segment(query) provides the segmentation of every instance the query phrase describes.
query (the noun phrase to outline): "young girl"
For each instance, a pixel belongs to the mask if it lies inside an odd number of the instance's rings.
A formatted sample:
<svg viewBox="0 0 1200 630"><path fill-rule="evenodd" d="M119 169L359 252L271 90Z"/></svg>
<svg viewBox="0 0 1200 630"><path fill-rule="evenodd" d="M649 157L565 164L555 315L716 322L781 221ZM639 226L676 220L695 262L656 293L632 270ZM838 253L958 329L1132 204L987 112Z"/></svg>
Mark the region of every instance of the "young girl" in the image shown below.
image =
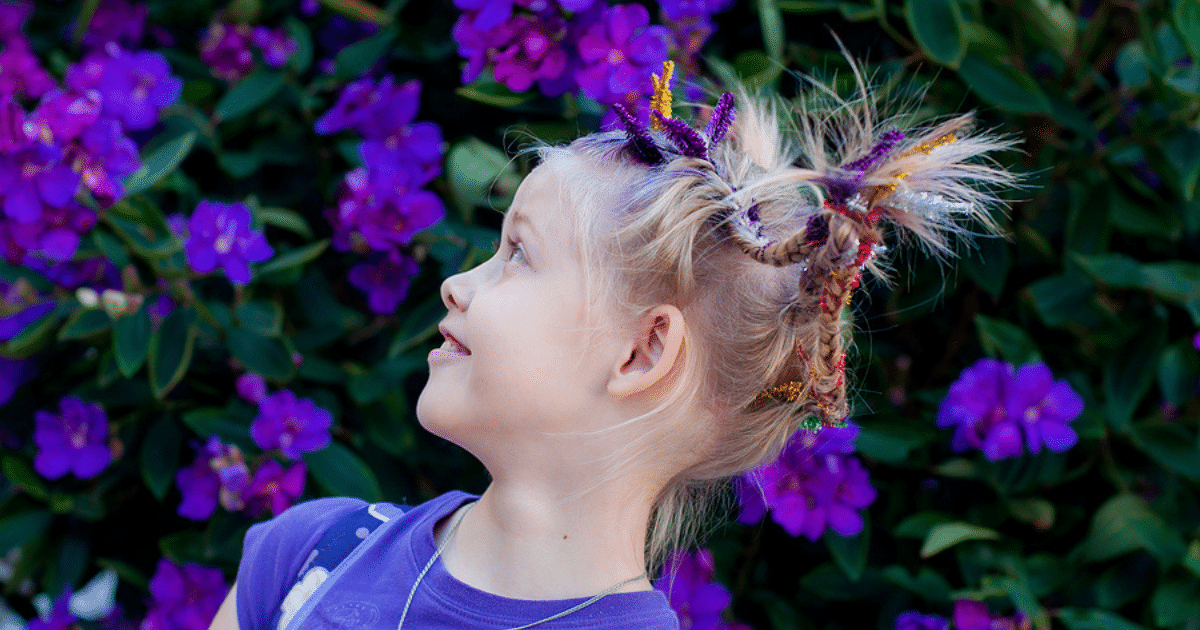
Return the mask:
<svg viewBox="0 0 1200 630"><path fill-rule="evenodd" d="M938 253L949 253L943 234L963 230L961 218L994 228L985 207L995 201L985 190L1013 183L1009 173L974 159L1009 143L971 130L967 115L920 129L900 129L877 115L860 75L858 99L824 108L808 107L782 121L776 102L726 94L699 131L671 115L668 65L646 122L617 107L624 131L588 135L564 147L541 147L541 163L522 183L504 220L501 245L490 261L444 281L441 293L448 312L439 328L446 342L429 354L430 376L416 408L422 426L472 452L493 476L482 497L452 491L404 513L394 506L338 497L307 502L249 530L237 581L212 626L247 630L322 627L397 628L678 628L678 620L646 572L688 533L715 483L772 459L803 420L812 426L841 423L848 413L845 367L846 307L863 271L880 272L885 222L901 227ZM361 521L346 559L325 564L316 549L326 531L349 518Z"/></svg>

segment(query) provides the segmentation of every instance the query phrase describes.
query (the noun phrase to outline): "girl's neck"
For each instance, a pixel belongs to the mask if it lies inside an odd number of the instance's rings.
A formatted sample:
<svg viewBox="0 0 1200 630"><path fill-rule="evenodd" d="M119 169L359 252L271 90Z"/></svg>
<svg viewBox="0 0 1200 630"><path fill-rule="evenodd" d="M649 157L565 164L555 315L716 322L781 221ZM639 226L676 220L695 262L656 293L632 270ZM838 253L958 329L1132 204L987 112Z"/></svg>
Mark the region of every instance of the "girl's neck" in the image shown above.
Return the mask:
<svg viewBox="0 0 1200 630"><path fill-rule="evenodd" d="M614 482L600 485L579 496L566 498L540 488L497 480L490 485L456 531L441 557L445 567L455 578L471 586L496 595L518 599L543 600L590 597L643 572L645 535L653 498L626 483ZM441 522L435 532L440 543L449 530L449 525L464 512L460 511ZM621 592L651 589L649 580L641 580L622 588Z"/></svg>

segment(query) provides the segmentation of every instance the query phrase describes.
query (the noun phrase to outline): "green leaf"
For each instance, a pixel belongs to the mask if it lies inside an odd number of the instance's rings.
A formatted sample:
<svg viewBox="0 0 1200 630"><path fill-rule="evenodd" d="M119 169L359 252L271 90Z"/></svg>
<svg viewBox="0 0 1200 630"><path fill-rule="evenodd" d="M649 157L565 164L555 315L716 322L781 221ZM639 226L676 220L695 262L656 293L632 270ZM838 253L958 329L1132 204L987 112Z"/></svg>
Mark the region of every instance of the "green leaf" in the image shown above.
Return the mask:
<svg viewBox="0 0 1200 630"><path fill-rule="evenodd" d="M1200 62L1200 4L1192 0L1173 0L1172 15L1172 23L1178 31L1182 40L1186 44L1194 62Z"/></svg>
<svg viewBox="0 0 1200 630"><path fill-rule="evenodd" d="M1188 548L1187 554L1183 562L1184 566L1196 576L1200 576L1200 539L1196 539L1191 542Z"/></svg>
<svg viewBox="0 0 1200 630"><path fill-rule="evenodd" d="M179 457L185 437L173 417L165 415L159 418L150 428L143 443L140 454L140 470L142 478L153 496L160 501L164 499L172 484L179 461Z"/></svg>
<svg viewBox="0 0 1200 630"><path fill-rule="evenodd" d="M302 215L290 209L277 207L257 207L254 212L255 218L262 221L266 225L270 225L290 231L303 237L307 240L311 240L313 236L312 230L307 221Z"/></svg>
<svg viewBox="0 0 1200 630"><path fill-rule="evenodd" d="M1069 608L1060 608L1058 618L1067 626L1068 630L1146 630L1143 626L1130 622L1119 615L1105 610L1097 609Z"/></svg>
<svg viewBox="0 0 1200 630"><path fill-rule="evenodd" d="M0 356L12 359L24 359L39 353L50 345L55 340L55 333L60 322L60 318L57 308L46 313L36 320L28 324L9 340L0 345Z"/></svg>
<svg viewBox="0 0 1200 630"><path fill-rule="evenodd" d="M1165 141L1162 146L1168 163L1177 175L1176 186L1183 198L1190 201L1195 197L1197 182L1200 177L1200 132L1185 126L1181 126L1174 135Z"/></svg>
<svg viewBox="0 0 1200 630"><path fill-rule="evenodd" d="M1099 508L1093 518L1089 532L1084 540L1074 552L1091 562L1102 562L1136 550L1144 549L1159 560L1163 566L1170 566L1180 561L1187 549L1180 534L1149 508L1141 498L1128 492L1112 497Z"/></svg>
<svg viewBox="0 0 1200 630"><path fill-rule="evenodd" d="M775 0L758 0L757 7L760 25L763 35L764 48L772 60L782 62L785 40L784 27L781 12Z"/></svg>
<svg viewBox="0 0 1200 630"><path fill-rule="evenodd" d="M329 239L322 239L307 245L278 254L257 269L257 273L259 277L272 273L281 272L302 266L318 258L327 248L329 244Z"/></svg>
<svg viewBox="0 0 1200 630"><path fill-rule="evenodd" d="M320 451L304 454L303 458L307 465L310 474L325 491L333 495L357 497L369 502L376 502L382 500L382 491L374 474L364 461L350 449L338 442L332 442L328 447Z"/></svg>
<svg viewBox="0 0 1200 630"><path fill-rule="evenodd" d="M279 337L282 333L283 310L281 305L275 302L263 300L250 300L239 305L236 310L237 325L264 337Z"/></svg>
<svg viewBox="0 0 1200 630"><path fill-rule="evenodd" d="M923 511L912 515L906 518L897 525L891 533L896 537L925 539L935 526L954 521L954 516L945 512Z"/></svg>
<svg viewBox="0 0 1200 630"><path fill-rule="evenodd" d="M1177 238L1181 228L1181 220L1177 214L1164 204L1156 203L1149 203L1120 194L1112 196L1110 208L1110 217L1113 227L1130 235L1164 238Z"/></svg>
<svg viewBox="0 0 1200 630"><path fill-rule="evenodd" d="M387 353L387 358L391 359L396 357L405 351L427 340L437 333L437 324L444 315L446 311L439 294L433 294L424 301L412 308L404 319Z"/></svg>
<svg viewBox="0 0 1200 630"><path fill-rule="evenodd" d="M1104 370L1105 413L1110 425L1118 428L1127 426L1133 417L1135 411L1151 387L1166 337L1166 328L1161 322L1151 321L1144 327L1144 331L1126 343L1122 350L1110 359Z"/></svg>
<svg viewBox="0 0 1200 630"><path fill-rule="evenodd" d="M239 420L231 415L229 411L217 408L201 408L188 411L180 417L181 421L199 436L205 438L215 435L223 442L237 445L244 450L254 445L249 433L248 423Z"/></svg>
<svg viewBox="0 0 1200 630"><path fill-rule="evenodd" d="M255 372L266 378L287 380L291 378L295 368L290 351L279 339L265 337L243 327L233 327L228 332L228 344L231 354L244 364L247 370Z"/></svg>
<svg viewBox="0 0 1200 630"><path fill-rule="evenodd" d="M997 64L968 53L963 58L958 68L959 75L966 85L981 98L1006 110L1017 113L1044 113L1050 111L1050 102L1031 76L1009 65L1001 63Z"/></svg>
<svg viewBox="0 0 1200 630"><path fill-rule="evenodd" d="M91 232L90 236L97 247L118 269L122 269L131 263L131 261L124 245L120 238L102 229L98 228Z"/></svg>
<svg viewBox="0 0 1200 630"><path fill-rule="evenodd" d="M1079 274L1075 273L1044 277L1032 283L1028 287L1039 315L1045 324L1050 327L1058 327L1068 323L1081 322L1087 314L1087 309L1094 299L1095 287Z"/></svg>
<svg viewBox="0 0 1200 630"><path fill-rule="evenodd" d="M287 75L283 72L271 70L261 70L246 76L223 95L216 105L213 116L218 123L234 119L251 112L270 101L276 95L286 82Z"/></svg>
<svg viewBox="0 0 1200 630"><path fill-rule="evenodd" d="M1013 499L1006 502L1006 506L1011 515L1018 520L1031 525L1039 531L1048 531L1053 525L1055 520L1056 512L1054 504L1044 499L1034 497Z"/></svg>
<svg viewBox="0 0 1200 630"><path fill-rule="evenodd" d="M1186 305L1192 300L1200 296L1200 265L1194 263L1177 260L1157 263L1149 263L1142 266L1142 270L1149 290L1160 298L1182 305Z"/></svg>
<svg viewBox="0 0 1200 630"><path fill-rule="evenodd" d="M1174 627L1190 620L1194 622L1200 621L1200 579L1191 576L1179 579L1162 580L1152 597L1151 604L1154 614L1156 626L1162 628Z"/></svg>
<svg viewBox="0 0 1200 630"><path fill-rule="evenodd" d="M492 187L501 178L520 181L513 164L501 150L477 138L469 137L451 147L446 159L446 174L452 193L452 201L464 217L469 216L477 205L482 205L487 200Z"/></svg>
<svg viewBox="0 0 1200 630"><path fill-rule="evenodd" d="M293 16L289 16L283 23L291 40L296 43L296 49L288 59L288 66L297 74L303 75L310 68L313 58L313 41L310 29L300 20Z"/></svg>
<svg viewBox="0 0 1200 630"><path fill-rule="evenodd" d="M940 552L966 541L977 540L997 540L1002 536L994 530L959 521L939 524L932 527L925 539L920 552L921 558L928 558Z"/></svg>
<svg viewBox="0 0 1200 630"><path fill-rule="evenodd" d="M1036 344L1023 328L1006 320L976 314L974 320L981 345L988 356L1002 359L1017 365L1042 360Z"/></svg>
<svg viewBox="0 0 1200 630"><path fill-rule="evenodd" d="M151 334L151 322L145 303L135 313L118 318L113 323L113 345L116 361L122 375L128 378L133 376L142 366L147 358Z"/></svg>
<svg viewBox="0 0 1200 630"><path fill-rule="evenodd" d="M1136 89L1146 85L1150 80L1149 63L1143 42L1136 40L1131 40L1120 49L1115 64L1115 68L1118 78L1127 88Z"/></svg>
<svg viewBox="0 0 1200 630"><path fill-rule="evenodd" d="M857 582L861 579L866 566L871 533L869 520L864 520L863 530L857 535L849 537L841 536L828 529L823 537L834 561L850 581Z"/></svg>
<svg viewBox="0 0 1200 630"><path fill-rule="evenodd" d="M339 79L346 80L353 80L365 74L379 59L387 54L398 33L394 28L386 28L374 35L342 49L336 56L336 74Z"/></svg>
<svg viewBox="0 0 1200 630"><path fill-rule="evenodd" d="M151 337L149 352L149 368L150 384L156 398L163 400L173 387L181 381L191 365L195 339L200 332L194 323L195 313L192 308L177 307L168 314Z"/></svg>
<svg viewBox="0 0 1200 630"><path fill-rule="evenodd" d="M1120 289L1127 288L1143 288L1147 281L1140 264L1136 259L1123 254L1114 253L1110 254L1091 256L1074 255L1070 257L1099 282L1107 286Z"/></svg>
<svg viewBox="0 0 1200 630"><path fill-rule="evenodd" d="M1200 481L1200 446L1197 442L1196 436L1181 426L1173 425L1132 425L1131 432L1134 444L1161 465L1191 479Z"/></svg>
<svg viewBox="0 0 1200 630"><path fill-rule="evenodd" d="M164 144L157 149L148 157L143 160L142 167L128 178L125 182L127 194L132 195L146 190L167 176L176 171L179 165L190 152L198 136L197 132L190 131Z"/></svg>
<svg viewBox="0 0 1200 630"><path fill-rule="evenodd" d="M962 26L963 19L958 4L955 0L906 0L904 10L909 27L920 45L933 59L946 66L957 68L966 55L967 45Z"/></svg>
<svg viewBox="0 0 1200 630"><path fill-rule="evenodd" d="M57 337L58 341L69 341L82 339L108 330L112 323L111 318L102 310L94 308L85 308L78 311L67 319L66 323L59 331Z"/></svg>
<svg viewBox="0 0 1200 630"><path fill-rule="evenodd" d="M6 554L12 549L24 546L40 534L44 533L49 526L53 517L49 511L42 509L32 509L10 515L0 520L0 554Z"/></svg>
<svg viewBox="0 0 1200 630"><path fill-rule="evenodd" d="M863 424L856 442L856 450L871 458L894 464L901 464L907 460L912 451L928 441L930 433L911 424L895 422L872 422Z"/></svg>
<svg viewBox="0 0 1200 630"><path fill-rule="evenodd" d="M0 465L4 477L35 499L46 500L50 494L42 477L38 475L30 463L19 456L13 455L5 455Z"/></svg>
<svg viewBox="0 0 1200 630"><path fill-rule="evenodd" d="M504 85L493 80L488 76L482 75L470 84L457 88L454 93L464 98L496 107L503 108L512 108L523 104L534 98L534 93L530 91L519 93L514 92Z"/></svg>

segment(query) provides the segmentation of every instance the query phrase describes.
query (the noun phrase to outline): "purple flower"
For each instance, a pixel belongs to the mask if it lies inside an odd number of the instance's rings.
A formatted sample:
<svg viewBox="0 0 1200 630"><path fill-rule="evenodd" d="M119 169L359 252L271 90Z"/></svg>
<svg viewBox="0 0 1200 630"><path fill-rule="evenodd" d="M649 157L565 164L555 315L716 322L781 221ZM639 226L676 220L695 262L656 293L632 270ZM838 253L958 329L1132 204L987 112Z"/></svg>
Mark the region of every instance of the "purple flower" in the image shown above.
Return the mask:
<svg viewBox="0 0 1200 630"><path fill-rule="evenodd" d="M956 452L962 452L969 448L979 448L990 461L1020 455L1022 438L1018 424L1007 415L1005 407L1005 397L1010 386L1013 369L1011 365L997 360L985 358L964 370L950 388L940 407L936 423L941 428L957 426L951 442L951 448Z"/></svg>
<svg viewBox="0 0 1200 630"><path fill-rule="evenodd" d="M373 262L360 263L351 268L348 277L351 284L368 295L368 303L373 312L384 314L392 314L407 295L411 280L420 270L418 263L412 258L397 250L392 250Z"/></svg>
<svg viewBox="0 0 1200 630"><path fill-rule="evenodd" d="M268 458L257 470L247 492L247 511L256 517L268 508L277 516L291 506L304 490L306 474L306 465L302 462L295 463L285 470L277 461Z"/></svg>
<svg viewBox="0 0 1200 630"><path fill-rule="evenodd" d="M23 35L18 34L0 41L4 51L0 51L0 95L16 95L31 98L38 98L56 86L54 78L41 66L28 41Z"/></svg>
<svg viewBox="0 0 1200 630"><path fill-rule="evenodd" d="M55 306L54 301L45 301L29 304L21 294L19 285L14 283L5 288L4 300L0 305L0 342L5 342L10 340L31 324L54 310Z"/></svg>
<svg viewBox="0 0 1200 630"><path fill-rule="evenodd" d="M347 85L332 108L316 121L313 129L320 134L329 134L351 129L367 140L359 148L365 162L380 164L387 168L414 167L421 175L416 186L421 186L430 181L440 172L442 155L442 136L440 127L430 122L414 122L418 111L421 85L416 79L395 87L390 75L384 77L377 85L369 78L359 80Z"/></svg>
<svg viewBox="0 0 1200 630"><path fill-rule="evenodd" d="M240 397L249 402L257 404L266 396L267 387L265 382L261 376L252 372L246 372L237 378L235 384L236 389Z"/></svg>
<svg viewBox="0 0 1200 630"><path fill-rule="evenodd" d="M471 22L471 27L478 30L490 30L500 25L511 17L513 10L513 0L455 0L455 6L461 10L468 11L473 18Z"/></svg>
<svg viewBox="0 0 1200 630"><path fill-rule="evenodd" d="M248 25L222 22L217 22L210 25L199 45L200 57L212 70L214 75L230 82L235 82L253 70L254 58L251 48L253 35L252 29Z"/></svg>
<svg viewBox="0 0 1200 630"><path fill-rule="evenodd" d="M49 617L45 619L37 618L30 620L27 630L68 630L77 622L77 618L69 611L69 604L73 593L69 587L65 587L62 595L55 599Z"/></svg>
<svg viewBox="0 0 1200 630"><path fill-rule="evenodd" d="M301 0L300 5L300 10L301 14L307 17L310 17L314 15L319 11L320 5L318 0Z"/></svg>
<svg viewBox="0 0 1200 630"><path fill-rule="evenodd" d="M182 79L171 74L170 65L161 54L149 51L127 52L114 43L109 43L84 59L68 71L65 82L68 86L84 94L93 89L99 92L103 100L103 115L121 120L126 129L135 130L148 129L157 123L162 110L176 102L182 90Z"/></svg>
<svg viewBox="0 0 1200 630"><path fill-rule="evenodd" d="M1054 452L1066 451L1077 443L1078 435L1067 425L1082 413L1084 402L1064 380L1054 381L1049 369L1042 363L1027 364L1016 372L1011 364L985 358L963 371L950 388L939 409L937 424L940 428L956 427L951 446L955 453L978 447L990 461L1021 455L1023 440L1032 454L1038 454L1043 446Z"/></svg>
<svg viewBox="0 0 1200 630"><path fill-rule="evenodd" d="M458 44L459 54L467 60L462 77L464 84L473 81L488 64L493 64L493 77L515 92L524 92L536 83L547 96L557 96L575 88L573 74L578 63L573 44L577 38L572 36L577 27L567 22L557 11L548 8L536 12L512 15L496 26L484 28L475 26L481 13L469 11L460 16L453 29L453 37Z"/></svg>
<svg viewBox="0 0 1200 630"><path fill-rule="evenodd" d="M1193 345L1195 349L1200 350L1200 330L1193 336Z"/></svg>
<svg viewBox="0 0 1200 630"><path fill-rule="evenodd" d="M197 455L191 466L177 471L175 478L176 485L180 491L182 498L176 512L182 517L197 521L204 521L211 517L218 505L220 489L220 480L209 464L209 456L203 452Z"/></svg>
<svg viewBox="0 0 1200 630"><path fill-rule="evenodd" d="M44 96L30 117L28 133L48 145L52 143L65 144L77 139L98 120L103 109L103 97L98 91L90 89L82 92L72 89L64 91L56 88Z"/></svg>
<svg viewBox="0 0 1200 630"><path fill-rule="evenodd" d="M660 0L659 5L664 17L669 20L676 21L686 20L690 18L707 18L712 15L729 10L734 4L734 0Z"/></svg>
<svg viewBox="0 0 1200 630"><path fill-rule="evenodd" d="M286 30L282 27L270 28L263 26L257 26L252 29L251 40L260 50L267 65L277 68L286 64L288 59L298 48L297 42L291 39Z"/></svg>
<svg viewBox="0 0 1200 630"><path fill-rule="evenodd" d="M0 41L6 41L15 36L21 35L25 23L32 15L34 11L34 5L32 0L0 0Z"/></svg>
<svg viewBox="0 0 1200 630"><path fill-rule="evenodd" d="M161 558L148 586L153 599L146 617L140 626L140 630L205 630L215 616L229 589L221 569L188 563L180 566L165 558Z"/></svg>
<svg viewBox="0 0 1200 630"><path fill-rule="evenodd" d="M1018 611L1014 617L1010 618L992 615L985 603L972 600L960 599L955 601L953 613L953 626L955 630L1021 630L1024 626L1024 615Z"/></svg>
<svg viewBox="0 0 1200 630"><path fill-rule="evenodd" d="M220 266L233 284L244 285L249 284L251 275L248 263L268 260L275 253L262 234L253 230L250 209L243 203L226 204L202 199L188 222L189 234L185 243L185 251L188 264L198 273L207 274Z"/></svg>
<svg viewBox="0 0 1200 630"><path fill-rule="evenodd" d="M758 522L769 509L773 519L792 536L804 536L815 542L829 527L841 536L854 536L862 530L863 520L859 511L868 507L876 499L876 490L871 486L869 476L857 458L849 454L858 431L857 425L850 424L843 428L824 428L815 433L804 430L796 431L776 461L744 473L736 479L736 486L743 510L738 522L747 523Z"/></svg>
<svg viewBox="0 0 1200 630"><path fill-rule="evenodd" d="M215 436L211 436L203 448L199 448L192 465L177 472L175 480L183 498L176 511L183 517L199 521L207 520L215 511L218 503L228 511L239 511L245 508L245 496L250 484L249 471L240 448L224 444Z"/></svg>
<svg viewBox="0 0 1200 630"><path fill-rule="evenodd" d="M18 221L0 221L0 247L6 260L14 264L35 255L54 262L62 262L71 258L75 252L82 234L89 232L96 222L96 212L73 201L60 208L44 206L41 214L31 224Z"/></svg>
<svg viewBox="0 0 1200 630"><path fill-rule="evenodd" d="M576 79L586 95L600 102L609 104L622 101L631 93L649 93L650 86L649 75L668 59L670 32L663 26L649 26L649 14L643 6L636 4L611 6L579 39L578 45L583 65L576 73Z"/></svg>
<svg viewBox="0 0 1200 630"><path fill-rule="evenodd" d="M1084 408L1084 402L1065 380L1055 381L1048 367L1043 363L1030 363L1019 368L1013 378L1007 399L1006 410L1009 416L1018 420L1025 433L1027 445L1031 453L1038 454L1043 446L1053 452L1063 452L1074 446L1078 440L1077 433L1067 425L1080 415Z"/></svg>
<svg viewBox="0 0 1200 630"><path fill-rule="evenodd" d="M0 406L8 403L20 387L35 376L37 367L36 363L28 359L10 359L0 356Z"/></svg>
<svg viewBox="0 0 1200 630"><path fill-rule="evenodd" d="M120 123L112 119L100 119L83 133L76 145L67 150L67 159L80 174L82 183L90 191L102 207L108 207L126 195L122 179L137 171L141 164L137 145L123 133Z"/></svg>
<svg viewBox="0 0 1200 630"><path fill-rule="evenodd" d="M51 262L32 256L26 256L20 264L38 273L58 286L71 291L85 285L99 291L108 288L119 289L122 285L119 271L111 261L103 257L97 257L59 262Z"/></svg>
<svg viewBox="0 0 1200 630"><path fill-rule="evenodd" d="M112 42L128 48L135 48L140 44L144 34L149 10L148 5L131 3L126 0L102 0L97 7L88 26L88 30L82 41L83 45L88 48L97 48Z"/></svg>
<svg viewBox="0 0 1200 630"><path fill-rule="evenodd" d="M721 615L731 602L732 596L728 589L714 579L715 568L711 550L700 549L695 552L677 550L669 557L664 565L662 576L654 582L654 587L667 594L671 606L679 618L681 630L708 630L725 627Z"/></svg>
<svg viewBox="0 0 1200 630"><path fill-rule="evenodd" d="M406 163L394 164L382 160L348 172L342 185L337 206L327 211L327 216L334 229L333 246L341 251L354 251L363 252L369 249L386 252L407 244L416 233L435 224L445 216L445 209L441 200L431 192L419 189L424 175L415 171L415 166ZM364 160L372 156L367 146L363 146Z"/></svg>
<svg viewBox="0 0 1200 630"><path fill-rule="evenodd" d="M112 455L106 443L108 438L108 420L103 408L98 403L87 403L73 396L66 396L59 401L60 413L56 414L41 410L35 411L35 426L34 441L38 448L38 452L34 459L34 468L42 476L51 480L59 479L69 472L82 480L98 476L112 462Z"/></svg>
<svg viewBox="0 0 1200 630"><path fill-rule="evenodd" d="M250 433L256 443L265 450L277 448L289 459L299 459L301 453L321 450L329 444L331 437L329 432L333 419L331 412L317 406L311 399L298 399L290 390L282 390L263 398L259 404L259 415L251 422Z"/></svg>
<svg viewBox="0 0 1200 630"><path fill-rule="evenodd" d="M945 618L934 615L924 615L915 611L907 611L899 615L895 622L894 630L949 630L949 621Z"/></svg>
<svg viewBox="0 0 1200 630"><path fill-rule="evenodd" d="M37 222L41 216L44 206L61 209L71 201L79 186L81 176L61 161L61 151L53 147L37 143L17 152L0 157L0 193L3 197L3 210L7 217L23 224L31 224Z"/></svg>

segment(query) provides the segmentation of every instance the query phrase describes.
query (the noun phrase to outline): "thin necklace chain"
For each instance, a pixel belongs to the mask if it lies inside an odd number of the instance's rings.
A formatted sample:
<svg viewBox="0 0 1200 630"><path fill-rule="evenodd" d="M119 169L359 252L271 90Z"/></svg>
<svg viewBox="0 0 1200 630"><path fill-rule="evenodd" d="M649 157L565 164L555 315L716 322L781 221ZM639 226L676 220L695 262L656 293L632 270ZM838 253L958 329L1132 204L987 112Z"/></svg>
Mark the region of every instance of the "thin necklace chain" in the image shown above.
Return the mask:
<svg viewBox="0 0 1200 630"><path fill-rule="evenodd" d="M471 502L454 523L442 542L418 575L409 593L398 624L397 630L402 628L409 609L417 588L436 560L442 553L454 536L459 526L466 515L474 506L476 502ZM635 577L623 581L579 604L546 618L513 628L508 630L521 630L560 618L590 605L625 586L647 577L648 573L643 573Z"/></svg>

